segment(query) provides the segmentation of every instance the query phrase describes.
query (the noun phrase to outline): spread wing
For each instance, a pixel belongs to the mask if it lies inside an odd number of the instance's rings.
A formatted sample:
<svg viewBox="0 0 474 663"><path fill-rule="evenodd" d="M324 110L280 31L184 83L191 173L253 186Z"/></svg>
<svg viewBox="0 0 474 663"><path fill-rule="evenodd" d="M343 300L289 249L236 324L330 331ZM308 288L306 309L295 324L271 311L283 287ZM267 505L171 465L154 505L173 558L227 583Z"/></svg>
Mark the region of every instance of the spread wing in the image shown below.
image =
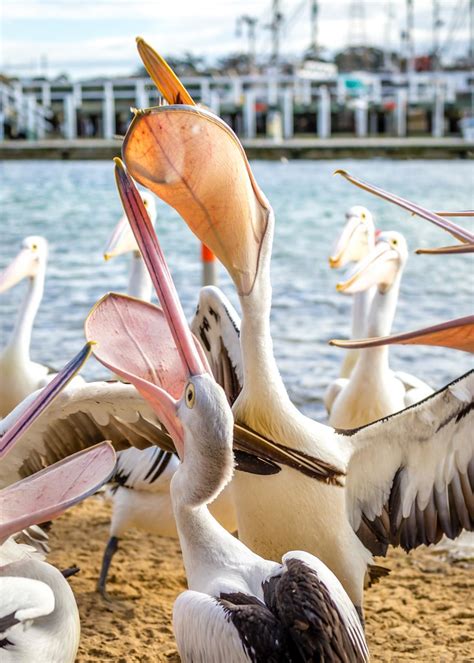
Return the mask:
<svg viewBox="0 0 474 663"><path fill-rule="evenodd" d="M191 323L191 330L202 345L215 379L223 388L231 406L236 399L242 388L243 382L243 374L240 343L240 318L231 303L219 289L213 286L209 286L201 289L199 300L195 315Z"/></svg>
<svg viewBox="0 0 474 663"><path fill-rule="evenodd" d="M9 454L3 458L0 464L0 489L76 452L94 445L104 440L110 440L117 451L134 445L141 449L156 444L168 449L170 444L169 436L165 435L156 416L150 407L141 397L132 385L116 382L109 383L105 382L82 383L73 381L54 401L23 435ZM17 407L22 408L24 403L37 395L36 392ZM17 409L8 418L15 418Z"/></svg>
<svg viewBox="0 0 474 663"><path fill-rule="evenodd" d="M474 371L470 371L438 392L418 403L396 414L354 431L338 431L340 441L351 446L352 454L347 472L346 489L348 514L352 525L361 540L375 554L384 556L389 545L401 546L408 551L422 544L437 543L444 534L450 538L456 538L463 529L472 531L474 524L474 498L473 494L474 474Z"/></svg>

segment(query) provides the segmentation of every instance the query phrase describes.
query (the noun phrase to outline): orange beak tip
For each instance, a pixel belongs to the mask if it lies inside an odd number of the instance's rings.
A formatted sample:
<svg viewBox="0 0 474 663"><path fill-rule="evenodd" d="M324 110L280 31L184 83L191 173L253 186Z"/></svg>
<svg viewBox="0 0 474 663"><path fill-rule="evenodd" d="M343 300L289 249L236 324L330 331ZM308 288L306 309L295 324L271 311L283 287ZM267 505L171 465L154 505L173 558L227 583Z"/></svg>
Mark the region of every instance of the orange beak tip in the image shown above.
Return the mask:
<svg viewBox="0 0 474 663"><path fill-rule="evenodd" d="M348 175L348 173L346 170L342 169L336 169L333 174L334 175L340 175L344 176L344 177Z"/></svg>
<svg viewBox="0 0 474 663"><path fill-rule="evenodd" d="M336 291L339 292L343 292L345 288L343 283L338 283L336 286Z"/></svg>

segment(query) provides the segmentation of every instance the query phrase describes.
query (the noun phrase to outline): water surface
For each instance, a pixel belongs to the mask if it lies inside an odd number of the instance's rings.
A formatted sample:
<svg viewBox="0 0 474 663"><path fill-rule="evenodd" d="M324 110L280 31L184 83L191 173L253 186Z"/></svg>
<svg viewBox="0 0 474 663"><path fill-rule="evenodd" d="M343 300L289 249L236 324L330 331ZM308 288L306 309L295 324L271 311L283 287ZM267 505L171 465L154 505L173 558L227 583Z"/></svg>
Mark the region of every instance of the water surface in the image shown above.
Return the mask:
<svg viewBox="0 0 474 663"><path fill-rule="evenodd" d="M473 165L467 161L379 161L292 161L288 163L253 161L254 175L275 209L276 225L272 267L273 296L272 329L276 358L293 401L309 416L323 417L322 396L327 383L338 375L343 352L326 344L331 337L346 338L350 332L351 298L334 291L341 275L329 269L327 259L334 240L344 222L344 214L352 204L368 205L381 229L403 231L411 252L404 274L393 331L401 331L472 313L474 277L474 256L418 257L413 252L416 247L448 244L451 237L430 224L357 189L332 172L341 168L434 209L473 208ZM83 345L83 320L96 300L109 290L126 291L129 258L121 257L105 263L102 256L105 243L121 213L111 162L19 161L2 164L0 269L18 252L22 237L38 233L49 239L50 251L44 297L33 332L32 359L60 367ZM187 315L191 317L197 301L200 284L199 242L175 212L158 200L158 232ZM391 363L395 369L407 370L438 388L472 367L472 358L466 354L438 348L404 347L391 349ZM25 283L0 296L2 346L6 344ZM104 376L105 370L91 359L83 373L89 379ZM231 281L221 269L220 286L237 306L237 301Z"/></svg>

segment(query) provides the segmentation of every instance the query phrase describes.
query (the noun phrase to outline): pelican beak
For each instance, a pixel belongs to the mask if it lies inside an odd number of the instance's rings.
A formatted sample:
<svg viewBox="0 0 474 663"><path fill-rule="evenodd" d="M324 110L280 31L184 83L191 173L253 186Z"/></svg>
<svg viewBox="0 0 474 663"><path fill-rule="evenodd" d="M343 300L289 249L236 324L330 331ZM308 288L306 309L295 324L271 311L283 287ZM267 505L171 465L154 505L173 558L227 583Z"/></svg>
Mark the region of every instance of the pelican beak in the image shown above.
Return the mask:
<svg viewBox="0 0 474 663"><path fill-rule="evenodd" d="M130 175L176 210L194 233L222 262L231 276L240 295L248 295L252 291L258 272L262 245L267 234L271 234L273 219L271 207L255 181L242 146L234 133L219 117L197 106L174 105L150 109L136 114L126 134L122 148L122 155Z"/></svg>
<svg viewBox="0 0 474 663"><path fill-rule="evenodd" d="M182 83L164 59L141 37L137 37L136 41L139 54L148 73L159 90L168 103L172 105L175 104L195 105L194 101Z"/></svg>
<svg viewBox="0 0 474 663"><path fill-rule="evenodd" d="M0 491L0 544L13 534L29 526L51 520L59 516L67 509L92 494L111 477L115 467L115 452L110 442L104 442L89 449L81 451L47 468Z"/></svg>
<svg viewBox="0 0 474 663"><path fill-rule="evenodd" d="M7 454L25 431L30 427L81 368L90 355L93 342L89 342L82 349L53 379L47 386L31 395L16 407L2 422L2 427L6 427L6 431L0 439L0 459Z"/></svg>
<svg viewBox="0 0 474 663"><path fill-rule="evenodd" d="M28 248L23 248L9 265L0 274L0 293L4 292L8 290L25 278L29 277L34 275L34 252Z"/></svg>
<svg viewBox="0 0 474 663"><path fill-rule="evenodd" d="M353 259L350 254L350 250L351 242L360 224L360 219L354 215L350 215L342 231L335 244L331 255L329 258L329 264L332 269L336 269L344 266Z"/></svg>
<svg viewBox="0 0 474 663"><path fill-rule="evenodd" d="M355 349L394 344L403 344L428 345L444 347L460 350L465 352L474 353L474 316L468 316L410 332L396 334L389 336L351 341L331 340L329 344L347 349Z"/></svg>
<svg viewBox="0 0 474 663"><path fill-rule="evenodd" d="M398 270L399 255L386 241L379 241L372 250L365 258L355 265L354 269L350 272L349 277L346 281L338 283L336 287L337 291L349 294L353 294L366 290L376 284L384 291L388 289L393 282Z"/></svg>
<svg viewBox="0 0 474 663"><path fill-rule="evenodd" d="M474 234L440 215L425 208L417 204L363 181L351 175L345 170L340 169L335 171L335 174L339 174L358 187L377 196L395 204L407 210L413 214L426 219L448 232L461 242L474 244Z"/></svg>
<svg viewBox="0 0 474 663"><path fill-rule="evenodd" d="M455 254L474 253L474 244L463 243L456 245L442 247L430 248L421 248L416 250L415 253L418 255L428 254L429 255L448 255Z"/></svg>
<svg viewBox="0 0 474 663"><path fill-rule="evenodd" d="M139 392L150 404L173 438L180 457L183 452L183 431L177 416L177 405L189 377L189 372L182 360L162 309L156 306L128 296L110 293L97 302L87 317L85 323L85 338L97 338L98 342L94 349L94 355L102 364L121 377L134 385Z"/></svg>
<svg viewBox="0 0 474 663"><path fill-rule="evenodd" d="M120 219L113 231L108 241L103 254L105 260L107 261L116 256L133 251L139 251L132 233L126 216L124 214Z"/></svg>

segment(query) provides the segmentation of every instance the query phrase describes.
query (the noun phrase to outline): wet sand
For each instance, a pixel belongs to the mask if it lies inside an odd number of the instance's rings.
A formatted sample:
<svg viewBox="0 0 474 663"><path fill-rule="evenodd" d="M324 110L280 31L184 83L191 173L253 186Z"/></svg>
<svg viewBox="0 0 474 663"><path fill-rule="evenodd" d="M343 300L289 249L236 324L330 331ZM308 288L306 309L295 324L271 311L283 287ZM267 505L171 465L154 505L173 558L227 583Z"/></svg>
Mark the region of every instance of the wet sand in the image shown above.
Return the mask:
<svg viewBox="0 0 474 663"><path fill-rule="evenodd" d="M133 531L121 543L110 571L108 589L111 600L106 602L95 590L104 547L108 538L110 506L101 496L94 496L65 514L55 522L50 533L51 553L48 560L62 569L76 564L82 570L70 580L78 603L81 619L82 634L77 663L112 661L116 663L175 663L179 662L171 626L171 615L174 599L186 586L178 542ZM473 663L474 656L474 558L466 555L455 561L447 552L421 549L408 555L398 550L393 550L388 558L378 562L392 569L391 574L366 592L366 631L372 660L396 663L411 661L438 663Z"/></svg>

